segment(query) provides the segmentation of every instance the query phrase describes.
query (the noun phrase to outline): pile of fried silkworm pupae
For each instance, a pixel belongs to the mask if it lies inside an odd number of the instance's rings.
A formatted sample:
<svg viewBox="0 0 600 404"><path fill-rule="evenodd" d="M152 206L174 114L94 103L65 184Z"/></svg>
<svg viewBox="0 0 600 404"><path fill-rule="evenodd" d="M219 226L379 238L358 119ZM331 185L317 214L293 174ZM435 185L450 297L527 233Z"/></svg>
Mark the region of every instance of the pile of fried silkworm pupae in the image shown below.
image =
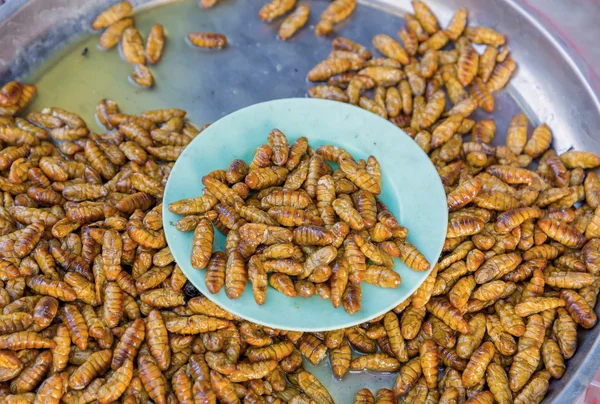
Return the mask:
<svg viewBox="0 0 600 404"><path fill-rule="evenodd" d="M0 400L4 403L219 403L334 403L324 386L302 366L303 358L316 365L328 356L336 377L360 370L399 372L394 386L374 392L359 390L355 403L395 403L400 396L408 403L540 403L553 379L563 377L567 360L577 352L577 328L592 328L597 321L594 309L600 284L600 180L590 169L600 166L600 157L588 152L570 151L558 156L550 148L552 134L545 124L528 133L526 116L519 114L510 123L506 145L492 146L496 125L490 118L475 122L468 117L477 106L491 110L489 94L503 87L514 68L501 35L482 27L464 29L467 11L460 9L444 31L426 5L415 1L415 15L406 15L407 28L400 31L408 55L421 49L422 59L405 64L395 58L373 59L365 48L343 39L334 39L334 47L345 52L319 68L312 78L329 81L330 90L392 119L424 148L438 169L447 194L450 215L444 253L423 285L406 301L382 317L348 329L311 333L293 332L258 326L225 312L196 291L173 262L162 227L160 198L173 163L186 145L201 131L185 120L185 111L175 109L148 111L136 116L120 112L115 101L101 100L96 115L108 133L93 135L78 114L54 107L22 114L35 95L35 86L9 82L0 89L0 189L3 195L0 210ZM385 37L376 41L376 47L401 56ZM350 54L360 55L360 68L347 67ZM374 101L360 95L368 86L377 88ZM481 56L474 52L471 42L489 45ZM458 48L441 50L450 39ZM445 108L446 92L454 106ZM398 115L392 102L402 100Z"/></svg>
<svg viewBox="0 0 600 404"><path fill-rule="evenodd" d="M266 302L267 284L289 297L310 297L315 294L331 301L336 308L342 304L350 315L360 310L362 298L361 281L387 288L395 288L401 285L401 275L393 269L393 257L399 257L409 268L419 271L430 270L430 264L415 246L406 240L409 230L400 225L386 205L375 197L382 191L380 164L375 157L357 161L343 148L332 145L324 145L312 150L306 137L300 137L290 146L286 135L276 128L268 136L268 144L259 146L250 165L242 160L234 160L226 170L214 170L201 179L206 188L203 195L171 203L167 208L173 213L185 215L175 224L180 231L194 231L191 252L192 268L206 269L205 282L210 293L217 293L223 288L230 299L239 299L250 279L255 300L260 306ZM213 252L214 236L213 224L226 235L225 250ZM339 163L339 168L335 173L326 161Z"/></svg>

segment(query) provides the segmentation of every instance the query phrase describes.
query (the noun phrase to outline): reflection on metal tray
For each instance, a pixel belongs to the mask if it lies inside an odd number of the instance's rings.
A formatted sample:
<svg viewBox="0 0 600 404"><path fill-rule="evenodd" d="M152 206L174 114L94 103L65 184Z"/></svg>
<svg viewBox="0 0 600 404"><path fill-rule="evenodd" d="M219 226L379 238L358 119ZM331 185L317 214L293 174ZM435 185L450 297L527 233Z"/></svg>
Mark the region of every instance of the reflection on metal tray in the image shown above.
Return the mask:
<svg viewBox="0 0 600 404"><path fill-rule="evenodd" d="M170 107L186 109L191 120L199 126L252 103L273 99L303 96L310 85L305 82L306 71L329 53L330 39L316 37L311 30L327 1L305 0L312 8L310 27L306 27L288 44L275 39L277 24L263 24L255 16L263 1L253 0L223 0L212 10L199 10L192 0L172 2L159 8L143 7L136 19L136 26L145 34L156 21L162 23L167 30L168 41L163 60L153 69L157 86L149 91L133 87L126 80L132 68L120 58L116 49L106 52L97 49L97 36L88 36L89 25L97 13L114 1L54 0L12 0L0 7L0 82L23 76L38 85L40 93L33 108L59 106L80 112L94 130L94 107L101 98L113 98L125 112L135 113L147 109ZM496 111L492 115L498 122L498 140L502 141L510 116L522 109L533 123L547 122L555 133L554 146L560 153L570 148L600 152L600 138L593 136L600 125L600 106L589 85L561 41L549 34L542 25L513 1L449 0L427 0L442 24L446 24L455 8L467 7L470 23L490 26L506 34L518 69L508 88L496 95ZM395 36L402 23L401 15L410 8L410 0L363 0L352 18L335 29L340 34L369 46L374 34L385 33ZM568 371L561 380L552 382L546 402L569 403L582 392L595 374L600 353L598 338L600 327L579 333L579 351L568 363ZM327 363L322 363L315 372L340 404L351 402L356 391L363 387L392 387L395 375L349 374L340 382L334 380ZM226 33L231 45L223 51L209 52L192 49L183 40L189 31L213 31ZM544 8L553 8L560 0L543 1ZM582 3L579 7L588 7L591 15L597 5ZM148 2L135 0L135 6Z"/></svg>

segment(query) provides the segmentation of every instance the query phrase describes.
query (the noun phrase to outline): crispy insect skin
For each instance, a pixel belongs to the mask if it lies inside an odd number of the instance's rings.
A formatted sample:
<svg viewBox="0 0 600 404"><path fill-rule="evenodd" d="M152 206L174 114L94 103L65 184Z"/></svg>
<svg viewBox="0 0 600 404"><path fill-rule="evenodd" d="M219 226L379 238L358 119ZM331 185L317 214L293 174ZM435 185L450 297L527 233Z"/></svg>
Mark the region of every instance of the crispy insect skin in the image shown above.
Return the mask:
<svg viewBox="0 0 600 404"><path fill-rule="evenodd" d="M418 381L422 373L422 369L421 365L420 358L414 358L409 361L401 368L394 385L394 392L397 396L401 396L407 393Z"/></svg>
<svg viewBox="0 0 600 404"><path fill-rule="evenodd" d="M476 385L479 380L485 376L485 372L493 357L495 352L495 346L490 342L484 342L472 355L462 376L462 382L465 387L471 387Z"/></svg>
<svg viewBox="0 0 600 404"><path fill-rule="evenodd" d="M447 325L454 330L458 331L462 334L467 334L469 331L469 325L455 308L446 299L440 298L433 298L426 304L427 310L444 322Z"/></svg>
<svg viewBox="0 0 600 404"><path fill-rule="evenodd" d="M64 282L56 280L53 280L41 275L28 277L27 282L28 287L37 293L40 294L54 297L67 302L73 301L77 299L77 295L73 289L69 285Z"/></svg>
<svg viewBox="0 0 600 404"><path fill-rule="evenodd" d="M151 28L147 39L145 51L147 61L151 64L156 64L159 60L162 54L163 46L164 48L165 37L164 30L163 26L159 24L155 24Z"/></svg>
<svg viewBox="0 0 600 404"><path fill-rule="evenodd" d="M415 12L415 16L425 31L429 34L434 34L440 29L439 24L435 16L429 8L424 2L415 0L416 1L412 1L413 8Z"/></svg>
<svg viewBox="0 0 600 404"><path fill-rule="evenodd" d="M467 11L464 7L456 10L447 28L443 30L444 34L450 39L454 41L461 35L466 25L467 19Z"/></svg>
<svg viewBox="0 0 600 404"><path fill-rule="evenodd" d="M360 167L353 161L349 159L342 159L340 162L340 168L352 182L358 186L358 187L375 195L377 195L381 192L381 188L376 179L372 176L364 169Z"/></svg>
<svg viewBox="0 0 600 404"><path fill-rule="evenodd" d="M545 233L550 237L555 240L568 247L574 247L581 248L586 241L582 233L575 228L561 221L545 219L537 220L537 224L540 228Z"/></svg>
<svg viewBox="0 0 600 404"><path fill-rule="evenodd" d="M131 4L127 1L123 1L112 6L108 8L98 15L92 24L92 29L97 30L104 28L113 23L121 19L130 15L132 10Z"/></svg>
<svg viewBox="0 0 600 404"><path fill-rule="evenodd" d="M430 264L418 249L408 241L396 240L396 244L400 250L400 259L410 268L419 271L426 271L430 269Z"/></svg>
<svg viewBox="0 0 600 404"><path fill-rule="evenodd" d="M267 283L268 285L267 275L260 259L256 256L252 256L248 263L248 277L251 282L254 296L256 302L260 305L264 304L266 299Z"/></svg>
<svg viewBox="0 0 600 404"><path fill-rule="evenodd" d="M121 38L123 31L128 28L133 26L134 22L134 18L124 18L120 20L115 22L114 22L107 27L104 32L100 35L99 42L100 46L105 49L109 49L112 48L118 44Z"/></svg>
<svg viewBox="0 0 600 404"><path fill-rule="evenodd" d="M593 309L583 298L583 297L573 290L569 290L563 289L560 293L560 297L565 303L565 308L576 322L585 328L592 328L597 322L597 318Z"/></svg>
<svg viewBox="0 0 600 404"><path fill-rule="evenodd" d="M296 0L273 0L263 6L260 11L258 15L260 19L269 22L280 16L285 14L293 8L296 3Z"/></svg>
<svg viewBox="0 0 600 404"><path fill-rule="evenodd" d="M128 62L134 65L138 65L139 64L144 65L146 62L144 52L144 48L141 36L137 29L133 27L127 27L123 32L121 39L121 47L123 55Z"/></svg>
<svg viewBox="0 0 600 404"><path fill-rule="evenodd" d="M477 177L462 183L454 190L450 193L447 197L448 206L450 211L454 211L459 209L463 207L473 200L477 195L481 189L481 179Z"/></svg>
<svg viewBox="0 0 600 404"><path fill-rule="evenodd" d="M492 92L502 89L506 84L510 78L510 77L516 68L515 62L509 57L501 63L497 64L492 73L489 79L486 83L486 85L489 91Z"/></svg>
<svg viewBox="0 0 600 404"><path fill-rule="evenodd" d="M211 257L214 233L212 225L208 219L204 218L199 223L194 232L194 236L192 244L192 255L191 260L193 268L201 269L206 267Z"/></svg>
<svg viewBox="0 0 600 404"><path fill-rule="evenodd" d="M69 379L69 385L76 390L81 390L88 386L95 378L104 374L110 367L110 363L112 356L112 351L108 349L92 353L84 363L72 373Z"/></svg>
<svg viewBox="0 0 600 404"><path fill-rule="evenodd" d="M365 47L350 40L346 38L340 37L336 37L332 42L332 48L336 50L340 50L349 51L358 54L361 58L366 60L371 59L371 55L369 51Z"/></svg>
<svg viewBox="0 0 600 404"><path fill-rule="evenodd" d="M244 262L243 258L238 251L232 251L227 258L225 273L225 284L226 292L229 298L234 299L238 298L243 292L245 288L248 274Z"/></svg>
<svg viewBox="0 0 600 404"><path fill-rule="evenodd" d="M282 23L279 29L278 34L279 39L284 40L290 39L297 31L305 25L308 19L310 12L310 8L305 5L299 5L293 13L288 16Z"/></svg>
<svg viewBox="0 0 600 404"><path fill-rule="evenodd" d="M203 48L212 49L220 49L225 47L229 44L225 35L219 33L207 32L192 32L187 35L188 40L195 46Z"/></svg>
<svg viewBox="0 0 600 404"><path fill-rule="evenodd" d="M120 367L127 361L133 361L135 358L145 336L145 324L143 319L138 318L125 330L114 350L111 365L111 369L116 370Z"/></svg>
<svg viewBox="0 0 600 404"><path fill-rule="evenodd" d="M315 28L315 33L320 36L328 35L333 29L333 24L338 23L349 17L353 12L357 4L357 0L335 0L329 4L329 5L322 13L320 17L320 21Z"/></svg>
<svg viewBox="0 0 600 404"><path fill-rule="evenodd" d="M439 361L438 350L436 343L432 340L426 340L420 347L420 356L421 368L429 389L434 389L437 387L438 377L438 369L437 369Z"/></svg>
<svg viewBox="0 0 600 404"><path fill-rule="evenodd" d="M89 334L87 325L85 322L84 318L75 305L71 304L66 304L63 308L63 319L65 324L69 330L73 342L80 350L85 350L88 344Z"/></svg>
<svg viewBox="0 0 600 404"><path fill-rule="evenodd" d="M537 218L539 218L542 212L539 208L535 207L526 207L524 208L519 208L512 210L506 212L498 216L497 222L495 226L495 230L501 233L505 233L509 232L527 220Z"/></svg>
<svg viewBox="0 0 600 404"><path fill-rule="evenodd" d="M343 73L349 70L351 66L350 61L346 59L332 58L333 59L328 59L321 62L312 68L309 72L307 76L308 79L313 82L324 81L337 74Z"/></svg>
<svg viewBox="0 0 600 404"><path fill-rule="evenodd" d="M346 287L342 296L342 303L346 312L350 314L353 314L360 310L362 298L362 290L359 283L354 283L350 282Z"/></svg>
<svg viewBox="0 0 600 404"><path fill-rule="evenodd" d="M151 72L145 65L141 64L136 64L134 68L134 72L128 77L132 80L139 85L143 87L147 87L148 88L153 86L154 80L153 76Z"/></svg>
<svg viewBox="0 0 600 404"><path fill-rule="evenodd" d="M390 36L382 34L379 34L373 37L373 43L376 48L382 53L386 56L390 58L398 61L403 64L407 64L409 60L408 59L408 55L402 46Z"/></svg>

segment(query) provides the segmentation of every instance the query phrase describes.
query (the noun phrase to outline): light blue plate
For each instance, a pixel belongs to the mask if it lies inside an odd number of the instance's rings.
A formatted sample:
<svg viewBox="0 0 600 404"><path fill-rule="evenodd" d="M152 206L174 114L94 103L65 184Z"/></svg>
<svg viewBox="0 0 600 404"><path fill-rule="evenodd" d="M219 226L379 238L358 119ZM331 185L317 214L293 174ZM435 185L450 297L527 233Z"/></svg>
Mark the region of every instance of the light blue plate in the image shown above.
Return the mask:
<svg viewBox="0 0 600 404"><path fill-rule="evenodd" d="M205 271L195 269L189 264L193 232L185 233L177 231L175 224L181 216L172 213L166 208L171 202L202 195L201 177L214 169L225 169L233 159L242 159L250 163L256 147L267 142L267 136L271 129L277 128L287 135L290 143L305 135L313 149L326 143L344 147L357 159L374 155L380 161L383 180L381 198L405 227L409 228L409 241L416 245L432 265L438 260L445 239L447 223L447 208L445 194L437 172L427 156L410 137L391 123L369 112L344 103L315 99L283 99L253 105L235 112L214 123L188 145L172 169L164 195L163 221L167 240L176 261L190 281L207 297L225 309L250 321L278 329L305 331L322 331L349 327L369 320L390 310L410 296L424 280L429 272L415 272L396 259L395 268L402 276L402 285L395 289L385 289L363 283L362 309L354 315L347 314L342 307L335 309L329 300L324 300L317 296L310 298L290 298L269 287L265 304L261 307L255 303L250 284L238 300L230 300L223 291L215 295L209 292L204 284ZM225 237L215 230L214 250L223 250Z"/></svg>

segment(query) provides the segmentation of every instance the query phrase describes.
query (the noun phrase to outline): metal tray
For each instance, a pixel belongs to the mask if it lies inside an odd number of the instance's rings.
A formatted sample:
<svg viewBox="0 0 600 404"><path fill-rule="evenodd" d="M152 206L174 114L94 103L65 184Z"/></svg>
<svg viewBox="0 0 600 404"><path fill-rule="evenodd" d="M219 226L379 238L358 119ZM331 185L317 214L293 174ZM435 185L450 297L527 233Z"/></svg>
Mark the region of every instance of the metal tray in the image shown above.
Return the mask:
<svg viewBox="0 0 600 404"><path fill-rule="evenodd" d="M106 53L97 49L97 36L90 36L89 26L96 14L115 0L10 0L0 7L0 83L20 77L36 84L41 92L32 108L54 105L80 112L94 130L94 107L101 98L115 99L124 111L135 113L152 108L175 107L187 110L192 121L197 124L213 121L230 112L251 104L272 99L303 96L310 85L305 82L306 72L329 53L330 40L316 37L311 29L327 2L320 0L303 0L313 8L309 25L288 44L275 39L277 24L264 24L255 17L263 2L258 0L223 0L212 10L199 10L193 1L132 1L138 8L136 26L145 34L153 23L161 22L167 30L168 42L163 59L153 70L157 85L150 91L133 87L126 80L132 68L119 57L117 49ZM534 124L547 121L554 133L554 146L560 154L570 148L600 152L600 137L594 135L600 124L600 104L593 90L600 91L600 79L595 69L600 61L600 49L595 42L600 31L593 18L599 7L595 1L527 0L427 0L442 24L446 24L456 8L467 7L470 23L490 26L507 35L512 54L519 67L508 88L496 95L496 111L492 115L498 122L498 141L502 141L510 116L523 109ZM401 15L411 8L409 0L362 0L353 17L336 29L339 34L368 45L373 35L380 33L394 35L402 24ZM567 371L561 380L552 382L546 402L573 403L596 374L600 357L599 327L579 333L579 347L576 356L569 360ZM340 403L351 403L356 391L365 386L374 389L392 386L395 375L349 374L340 382L333 379L326 363L313 370ZM231 45L223 51L208 52L191 49L183 39L190 31L213 31L226 33Z"/></svg>

